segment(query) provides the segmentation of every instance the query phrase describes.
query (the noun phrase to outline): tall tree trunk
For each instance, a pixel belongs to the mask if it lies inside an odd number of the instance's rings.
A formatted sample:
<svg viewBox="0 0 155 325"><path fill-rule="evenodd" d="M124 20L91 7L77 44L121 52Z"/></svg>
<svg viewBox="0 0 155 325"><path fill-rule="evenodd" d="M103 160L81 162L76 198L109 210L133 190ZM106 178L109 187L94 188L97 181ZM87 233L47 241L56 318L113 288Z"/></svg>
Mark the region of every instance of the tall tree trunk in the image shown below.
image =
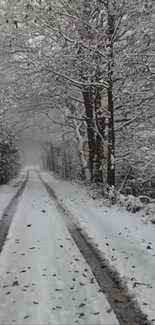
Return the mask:
<svg viewBox="0 0 155 325"><path fill-rule="evenodd" d="M109 83L108 92L108 111L109 115L108 126L108 156L107 177L107 181L110 186L115 185L115 139L114 120L114 114L113 93L113 68L114 64L113 53L113 44L114 24L114 16L112 12L112 15L109 8L108 13L108 85Z"/></svg>
<svg viewBox="0 0 155 325"><path fill-rule="evenodd" d="M103 115L103 113L101 107L101 96L100 89L98 88L96 89L95 102L95 110L96 116L95 114L96 121L96 125L97 129L96 136L95 155L95 170L94 174L95 182L99 183L102 182L103 182L103 168L104 150L104 145L103 140L105 136L105 118Z"/></svg>
<svg viewBox="0 0 155 325"><path fill-rule="evenodd" d="M84 148L84 139L81 133L80 128L82 124L83 123L79 123L79 125L75 119L74 121L76 136L78 144L78 150L80 162L81 170L81 176L82 180L86 180L86 173L87 163L85 159Z"/></svg>
<svg viewBox="0 0 155 325"><path fill-rule="evenodd" d="M91 95L92 90L90 89L84 89L83 92L84 103L86 112L87 122L87 130L88 138L89 156L89 166L91 177L91 181L93 181L94 164L95 150L95 137L94 120L93 121L94 116L93 105Z"/></svg>

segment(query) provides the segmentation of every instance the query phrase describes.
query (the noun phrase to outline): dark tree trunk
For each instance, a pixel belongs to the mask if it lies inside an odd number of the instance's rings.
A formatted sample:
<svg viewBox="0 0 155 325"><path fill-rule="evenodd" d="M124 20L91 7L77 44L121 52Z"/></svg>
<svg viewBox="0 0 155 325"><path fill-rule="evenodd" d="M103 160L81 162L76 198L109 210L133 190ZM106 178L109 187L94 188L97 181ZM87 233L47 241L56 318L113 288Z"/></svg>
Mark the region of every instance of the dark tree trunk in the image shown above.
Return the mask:
<svg viewBox="0 0 155 325"><path fill-rule="evenodd" d="M87 120L86 118L87 126L88 143L89 151L89 165L91 177L91 182L93 179L94 165L95 147L95 134L93 116L93 105L91 96L92 90L90 89L85 89L87 90L83 90L84 105L85 105L86 114Z"/></svg>
<svg viewBox="0 0 155 325"><path fill-rule="evenodd" d="M96 89L95 104L96 120L96 124L98 131L96 134L96 138L95 155L95 169L94 178L97 183L103 182L103 168L104 150L104 145L103 140L105 137L105 118L101 109L101 98L100 89Z"/></svg>
<svg viewBox="0 0 155 325"><path fill-rule="evenodd" d="M109 115L108 128L108 160L107 177L107 181L110 186L115 185L115 164L114 160L115 154L115 140L114 119L114 115L113 94L113 68L114 64L113 53L113 44L114 24L114 16L110 14L110 11L108 14L108 38L109 42L108 47L108 54L109 52L108 59L108 85L109 83L108 92L108 111Z"/></svg>

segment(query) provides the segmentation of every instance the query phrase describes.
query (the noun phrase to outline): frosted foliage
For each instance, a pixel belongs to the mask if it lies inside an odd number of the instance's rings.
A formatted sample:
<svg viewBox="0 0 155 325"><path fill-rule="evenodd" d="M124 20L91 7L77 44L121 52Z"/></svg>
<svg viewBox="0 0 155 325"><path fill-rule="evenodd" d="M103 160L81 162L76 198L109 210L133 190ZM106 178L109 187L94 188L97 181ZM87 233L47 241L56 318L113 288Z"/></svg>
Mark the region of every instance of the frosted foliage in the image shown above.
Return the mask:
<svg viewBox="0 0 155 325"><path fill-rule="evenodd" d="M7 109L11 106L11 124L17 116L18 129L25 127L25 121L32 126L29 137L35 134L37 139L38 134L46 150L43 159L44 165L64 177L77 178L80 174L85 180L87 173L93 182L112 185L123 194L137 196L141 195L155 198L154 127L155 123L154 114L155 74L155 45L154 36L155 14L155 4L151 1L142 0L132 1L122 0L118 1L114 0L103 1L95 0L66 1L46 0L39 1L13 0L7 0L4 17L6 22L1 34L1 42L5 44L4 52L6 60L3 65L6 72L2 69L1 80L6 80L1 86L1 95ZM107 93L110 88L110 97ZM57 142L57 133L60 141ZM19 122L21 117L22 127ZM31 124L33 119L35 126ZM110 107L109 102L114 106Z"/></svg>
<svg viewBox="0 0 155 325"><path fill-rule="evenodd" d="M17 174L19 168L18 159L18 152L16 144L16 141L14 136L7 126L3 121L4 120L0 120L0 184L4 184L6 183L13 177Z"/></svg>

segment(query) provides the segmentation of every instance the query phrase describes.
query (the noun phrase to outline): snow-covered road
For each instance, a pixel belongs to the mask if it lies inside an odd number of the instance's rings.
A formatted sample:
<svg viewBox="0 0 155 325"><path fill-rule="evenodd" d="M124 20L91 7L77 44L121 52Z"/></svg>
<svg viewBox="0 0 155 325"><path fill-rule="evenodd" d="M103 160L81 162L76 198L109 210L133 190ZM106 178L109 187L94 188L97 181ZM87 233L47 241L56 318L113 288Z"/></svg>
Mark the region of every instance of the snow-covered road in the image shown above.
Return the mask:
<svg viewBox="0 0 155 325"><path fill-rule="evenodd" d="M119 324L107 301L97 284L89 267L82 256L70 235L59 213L56 208L54 201L51 201L43 184L35 171L30 171L29 180L20 200L8 234L7 239L0 257L0 324L77 324Z"/></svg>
<svg viewBox="0 0 155 325"><path fill-rule="evenodd" d="M106 259L111 270L117 271L121 278L124 284L128 289L132 296L134 302L138 302L140 308L148 318L151 324L155 324L155 271L155 226L151 223L146 222L147 216L140 215L140 213L133 214L114 206L107 207L103 198L96 198L95 200L91 197L89 192L85 187L73 182L63 181L51 174L41 171L42 178L50 187L59 203L70 217L72 222L78 227L83 235L99 253L102 260ZM137 324L144 324L142 321Z"/></svg>

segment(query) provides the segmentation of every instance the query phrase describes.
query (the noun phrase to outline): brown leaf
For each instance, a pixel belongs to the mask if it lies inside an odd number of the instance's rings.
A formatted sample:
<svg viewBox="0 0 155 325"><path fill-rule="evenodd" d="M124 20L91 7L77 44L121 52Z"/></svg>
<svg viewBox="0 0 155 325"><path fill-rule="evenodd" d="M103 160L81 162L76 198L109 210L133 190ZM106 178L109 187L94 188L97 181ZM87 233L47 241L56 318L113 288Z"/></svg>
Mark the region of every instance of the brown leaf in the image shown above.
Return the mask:
<svg viewBox="0 0 155 325"><path fill-rule="evenodd" d="M58 292L60 291L63 291L63 289L58 288L54 290Z"/></svg>
<svg viewBox="0 0 155 325"><path fill-rule="evenodd" d="M86 315L84 313L80 313L79 316L80 317L84 317Z"/></svg>
<svg viewBox="0 0 155 325"><path fill-rule="evenodd" d="M13 286L18 286L19 285L19 281L17 280L15 280L12 285Z"/></svg>
<svg viewBox="0 0 155 325"><path fill-rule="evenodd" d="M24 288L29 288L31 286L29 285L24 285Z"/></svg>

